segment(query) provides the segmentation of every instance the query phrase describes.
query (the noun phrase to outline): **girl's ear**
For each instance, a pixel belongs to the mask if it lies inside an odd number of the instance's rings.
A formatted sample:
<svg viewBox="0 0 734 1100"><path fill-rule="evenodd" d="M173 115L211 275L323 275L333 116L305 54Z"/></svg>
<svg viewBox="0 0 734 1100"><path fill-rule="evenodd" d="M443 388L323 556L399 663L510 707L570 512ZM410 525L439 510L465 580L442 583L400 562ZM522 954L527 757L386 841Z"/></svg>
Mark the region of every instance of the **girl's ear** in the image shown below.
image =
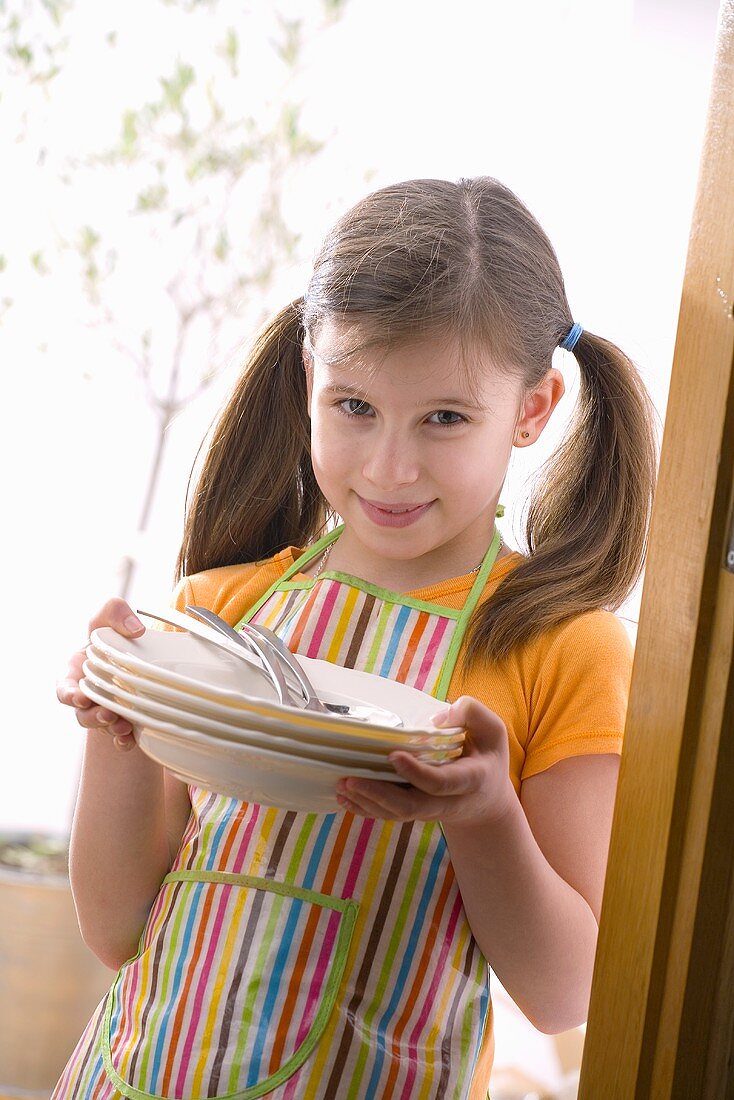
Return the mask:
<svg viewBox="0 0 734 1100"><path fill-rule="evenodd" d="M551 368L546 373L539 386L526 397L521 408L519 418L516 424L514 441L515 446L527 446L535 442L542 432L554 409L565 392L564 378L557 369Z"/></svg>
<svg viewBox="0 0 734 1100"><path fill-rule="evenodd" d="M306 376L307 394L307 407L309 418L311 415L312 392L313 384L313 360L305 344L302 348L302 355L304 368Z"/></svg>

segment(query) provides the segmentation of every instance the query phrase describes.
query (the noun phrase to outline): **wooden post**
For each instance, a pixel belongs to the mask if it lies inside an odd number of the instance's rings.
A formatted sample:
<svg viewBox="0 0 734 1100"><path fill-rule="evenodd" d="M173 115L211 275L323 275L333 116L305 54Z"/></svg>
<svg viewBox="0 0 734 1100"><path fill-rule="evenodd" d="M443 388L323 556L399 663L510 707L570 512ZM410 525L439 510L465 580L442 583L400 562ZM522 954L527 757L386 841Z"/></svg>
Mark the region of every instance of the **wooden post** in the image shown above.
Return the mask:
<svg viewBox="0 0 734 1100"><path fill-rule="evenodd" d="M734 1010L734 576L726 566L734 525L734 0L721 4L708 120L685 274L644 587L581 1078L579 1100L721 1100L734 1096L734 1068L731 1063Z"/></svg>

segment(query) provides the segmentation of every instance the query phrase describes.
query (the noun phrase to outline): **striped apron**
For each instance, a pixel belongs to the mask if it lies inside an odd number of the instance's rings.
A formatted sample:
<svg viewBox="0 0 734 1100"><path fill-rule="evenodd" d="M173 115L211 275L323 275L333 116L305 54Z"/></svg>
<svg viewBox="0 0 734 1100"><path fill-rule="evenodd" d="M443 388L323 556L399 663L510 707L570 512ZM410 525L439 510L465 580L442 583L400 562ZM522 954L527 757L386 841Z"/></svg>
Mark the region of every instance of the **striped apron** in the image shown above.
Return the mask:
<svg viewBox="0 0 734 1100"><path fill-rule="evenodd" d="M191 786L192 813L176 859L151 910L136 955L126 963L89 1024L52 1097L94 1100L225 1097L231 1100L267 1096L277 1100L417 1100L485 1097L490 1019L489 968L469 928L444 836L439 823L379 821L341 812L326 814L298 812L245 803ZM350 576L327 570L316 579L295 575L341 533L339 527L309 548L244 616L276 631L295 652L391 678L445 699L463 633L497 555L500 537L496 533L462 610L455 610L389 592Z"/></svg>

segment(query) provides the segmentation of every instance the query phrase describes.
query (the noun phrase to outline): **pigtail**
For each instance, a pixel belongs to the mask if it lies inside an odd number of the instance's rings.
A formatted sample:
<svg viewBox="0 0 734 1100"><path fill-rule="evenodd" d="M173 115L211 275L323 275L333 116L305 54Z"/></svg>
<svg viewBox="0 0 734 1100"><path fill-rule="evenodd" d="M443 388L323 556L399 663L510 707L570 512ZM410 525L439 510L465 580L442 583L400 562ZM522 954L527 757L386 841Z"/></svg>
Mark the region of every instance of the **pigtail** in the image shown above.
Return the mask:
<svg viewBox="0 0 734 1100"><path fill-rule="evenodd" d="M613 343L585 331L574 349L582 381L575 417L566 438L545 465L531 495L525 530L530 556L506 577L491 598L476 609L467 637L468 660L482 656L501 661L513 649L575 615L601 607L615 612L640 579L644 564L656 477L658 453L654 406L634 364Z"/></svg>
<svg viewBox="0 0 734 1100"><path fill-rule="evenodd" d="M322 532L328 508L316 482L310 460L310 439L305 371L303 364L303 297L281 310L258 335L247 363L217 423L186 516L183 539L176 566L176 579L207 569L237 563L264 560L289 545L305 546Z"/></svg>

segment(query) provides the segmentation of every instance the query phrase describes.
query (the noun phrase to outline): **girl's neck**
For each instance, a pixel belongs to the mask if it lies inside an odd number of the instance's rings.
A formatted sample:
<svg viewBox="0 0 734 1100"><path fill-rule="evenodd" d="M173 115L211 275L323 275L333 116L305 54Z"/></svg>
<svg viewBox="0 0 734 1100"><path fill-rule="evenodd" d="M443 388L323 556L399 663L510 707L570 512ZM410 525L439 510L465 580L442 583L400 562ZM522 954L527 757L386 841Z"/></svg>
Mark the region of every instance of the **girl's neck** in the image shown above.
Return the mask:
<svg viewBox="0 0 734 1100"><path fill-rule="evenodd" d="M448 561L398 561L382 558L370 564L359 555L350 554L348 542L342 533L324 552L307 564L302 573L310 577L316 577L323 572L332 571L356 576L363 580L390 591L403 593L429 587L457 577L477 575L487 550L471 565L467 565L462 561L453 565ZM496 559L498 561L511 555L512 551L501 543Z"/></svg>

